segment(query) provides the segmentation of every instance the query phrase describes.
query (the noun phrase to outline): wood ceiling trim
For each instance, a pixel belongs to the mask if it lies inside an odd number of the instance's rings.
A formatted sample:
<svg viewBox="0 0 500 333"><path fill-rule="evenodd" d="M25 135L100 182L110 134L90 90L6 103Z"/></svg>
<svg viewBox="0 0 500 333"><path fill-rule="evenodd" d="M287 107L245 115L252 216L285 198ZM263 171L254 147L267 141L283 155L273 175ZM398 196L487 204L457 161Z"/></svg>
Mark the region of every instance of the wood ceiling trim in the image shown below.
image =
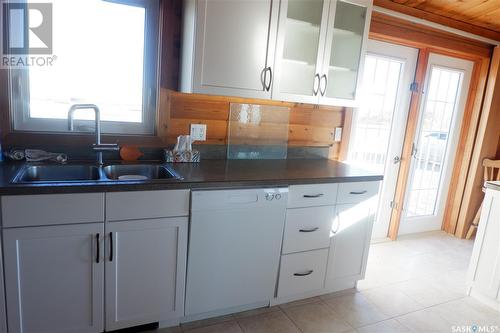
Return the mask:
<svg viewBox="0 0 500 333"><path fill-rule="evenodd" d="M480 58L491 58L492 46L489 44L457 35L391 16L377 12L373 12L371 22L369 36L372 39L387 41L417 48L432 48L447 53L451 53L455 56L470 60L476 60Z"/></svg>
<svg viewBox="0 0 500 333"><path fill-rule="evenodd" d="M410 6L411 5L419 6L413 2L408 5L408 1L399 1L399 3L389 0L374 0L374 5L380 7L384 8L422 19L460 30L480 36L488 38L493 40L500 41L500 32L499 32L466 22L422 10L418 8Z"/></svg>

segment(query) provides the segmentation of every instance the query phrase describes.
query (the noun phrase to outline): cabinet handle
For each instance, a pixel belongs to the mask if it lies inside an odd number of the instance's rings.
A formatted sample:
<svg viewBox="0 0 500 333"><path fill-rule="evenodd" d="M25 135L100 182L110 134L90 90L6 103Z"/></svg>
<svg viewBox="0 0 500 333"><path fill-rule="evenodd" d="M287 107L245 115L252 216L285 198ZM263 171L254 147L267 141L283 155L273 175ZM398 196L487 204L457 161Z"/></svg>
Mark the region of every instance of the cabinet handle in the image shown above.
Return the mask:
<svg viewBox="0 0 500 333"><path fill-rule="evenodd" d="M325 194L319 193L321 194L309 195L303 195L304 198L318 198L323 196Z"/></svg>
<svg viewBox="0 0 500 333"><path fill-rule="evenodd" d="M266 73L268 68L266 66L261 72L261 73L260 77L263 91L266 91L267 87L266 86Z"/></svg>
<svg viewBox="0 0 500 333"><path fill-rule="evenodd" d="M320 228L318 227L313 227L315 228L305 229L299 229L299 232L307 233L316 231Z"/></svg>
<svg viewBox="0 0 500 333"><path fill-rule="evenodd" d="M96 263L99 263L100 261L100 235L98 232L96 235Z"/></svg>
<svg viewBox="0 0 500 333"><path fill-rule="evenodd" d="M350 194L355 195L361 195L367 193L367 190L362 190L364 191L351 191Z"/></svg>
<svg viewBox="0 0 500 333"><path fill-rule="evenodd" d="M109 233L110 237L110 252L109 261L112 262L113 260L113 252L114 248L113 241L113 233L111 232Z"/></svg>
<svg viewBox="0 0 500 333"><path fill-rule="evenodd" d="M269 91L271 87L272 83L272 80L273 76L271 67L267 67L267 69L269 72L269 84L265 86L266 91ZM266 77L265 75L265 79L266 81Z"/></svg>
<svg viewBox="0 0 500 333"><path fill-rule="evenodd" d="M313 88L313 95L316 96L317 96L320 84L320 76L317 72L314 77Z"/></svg>
<svg viewBox="0 0 500 333"><path fill-rule="evenodd" d="M307 276L313 273L314 272L313 270L309 270L309 271L302 273L295 273L292 275L302 277L304 276Z"/></svg>
<svg viewBox="0 0 500 333"><path fill-rule="evenodd" d="M324 73L321 77L319 87L321 95L322 96L324 96L325 95L328 82L327 75L325 74ZM321 83L324 78L325 85L324 83L324 90L321 89Z"/></svg>

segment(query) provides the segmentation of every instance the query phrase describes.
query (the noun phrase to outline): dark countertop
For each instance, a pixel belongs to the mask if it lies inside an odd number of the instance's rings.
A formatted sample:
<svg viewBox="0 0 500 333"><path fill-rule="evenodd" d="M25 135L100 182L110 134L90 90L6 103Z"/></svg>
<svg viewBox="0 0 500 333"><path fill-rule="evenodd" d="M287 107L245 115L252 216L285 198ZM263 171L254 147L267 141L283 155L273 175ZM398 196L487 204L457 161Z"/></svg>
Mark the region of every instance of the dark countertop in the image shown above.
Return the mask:
<svg viewBox="0 0 500 333"><path fill-rule="evenodd" d="M4 162L0 163L0 195L97 192L174 189L198 189L221 188L250 187L265 187L284 186L296 184L311 184L318 183L372 181L382 180L382 176L352 167L340 162L323 159L305 159L301 160L205 160L199 163L187 163L167 164L185 179L181 180L122 181L55 182L39 184L16 184L10 183L19 170L27 164L19 163Z"/></svg>
<svg viewBox="0 0 500 333"><path fill-rule="evenodd" d="M489 189L500 191L500 181L489 181L485 183L485 187Z"/></svg>

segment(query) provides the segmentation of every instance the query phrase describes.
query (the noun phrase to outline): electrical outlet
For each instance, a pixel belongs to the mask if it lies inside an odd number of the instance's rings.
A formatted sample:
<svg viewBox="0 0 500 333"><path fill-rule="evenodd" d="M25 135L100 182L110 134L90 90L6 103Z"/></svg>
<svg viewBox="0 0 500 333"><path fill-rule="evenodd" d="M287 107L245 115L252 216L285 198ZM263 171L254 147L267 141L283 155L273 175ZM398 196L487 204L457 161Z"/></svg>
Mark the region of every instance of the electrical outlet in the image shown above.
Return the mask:
<svg viewBox="0 0 500 333"><path fill-rule="evenodd" d="M191 124L190 131L190 135L192 140L195 141L206 141L206 133L207 125L205 124Z"/></svg>
<svg viewBox="0 0 500 333"><path fill-rule="evenodd" d="M342 127L337 127L335 128L334 137L334 141L339 142L341 141L342 135Z"/></svg>

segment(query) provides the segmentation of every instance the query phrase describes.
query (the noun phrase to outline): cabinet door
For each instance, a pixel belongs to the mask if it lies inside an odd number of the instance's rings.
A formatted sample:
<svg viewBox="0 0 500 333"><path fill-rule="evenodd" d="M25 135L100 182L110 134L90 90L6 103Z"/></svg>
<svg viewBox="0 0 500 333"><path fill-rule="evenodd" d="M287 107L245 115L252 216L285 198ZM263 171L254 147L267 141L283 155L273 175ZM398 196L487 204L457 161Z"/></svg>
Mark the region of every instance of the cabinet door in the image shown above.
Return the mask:
<svg viewBox="0 0 500 333"><path fill-rule="evenodd" d="M109 223L106 227L107 252L106 257L106 330L112 330L180 317L183 315L185 273L187 246L187 217L180 218L168 218Z"/></svg>
<svg viewBox="0 0 500 333"><path fill-rule="evenodd" d="M336 217L333 222L332 231L333 236L331 240L329 259L327 270L326 285L328 287L335 283L335 280L342 279L348 279L355 280L363 278L364 275L370 242L371 231L374 218L374 212L367 204L361 203L359 204L353 204L337 205L337 210Z"/></svg>
<svg viewBox="0 0 500 333"><path fill-rule="evenodd" d="M270 86L272 66L270 62L274 57L274 50L278 9L278 1L270 0L236 1L220 0L198 0L196 9L197 13L195 45L195 63L193 92L243 97L264 98L271 98L271 92L265 86ZM270 71L265 69L271 67Z"/></svg>
<svg viewBox="0 0 500 333"><path fill-rule="evenodd" d="M371 0L338 0L331 3L329 19L330 20L326 42L325 55L321 79L320 92L320 104L326 104L350 106L354 106L357 93L360 83L360 75L363 65L372 7Z"/></svg>
<svg viewBox="0 0 500 333"><path fill-rule="evenodd" d="M102 249L103 223L38 227L16 228L4 230L5 277L9 332L49 332L53 333L84 332L102 332L104 328L103 322L104 304L104 266L101 254Z"/></svg>
<svg viewBox="0 0 500 333"><path fill-rule="evenodd" d="M0 273L0 333L7 333L6 311L5 304L5 297L4 293L5 289L3 274ZM0 272L3 272L3 267L1 251L1 244L0 246Z"/></svg>
<svg viewBox="0 0 500 333"><path fill-rule="evenodd" d="M282 0L281 2L275 64L276 70L273 86L273 99L317 104L319 99L319 86L327 27L330 0Z"/></svg>

